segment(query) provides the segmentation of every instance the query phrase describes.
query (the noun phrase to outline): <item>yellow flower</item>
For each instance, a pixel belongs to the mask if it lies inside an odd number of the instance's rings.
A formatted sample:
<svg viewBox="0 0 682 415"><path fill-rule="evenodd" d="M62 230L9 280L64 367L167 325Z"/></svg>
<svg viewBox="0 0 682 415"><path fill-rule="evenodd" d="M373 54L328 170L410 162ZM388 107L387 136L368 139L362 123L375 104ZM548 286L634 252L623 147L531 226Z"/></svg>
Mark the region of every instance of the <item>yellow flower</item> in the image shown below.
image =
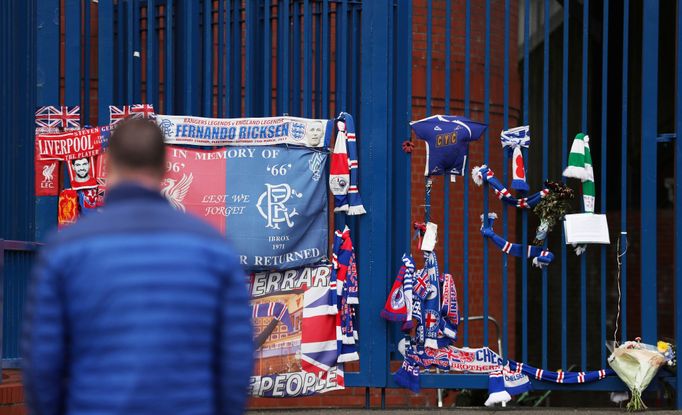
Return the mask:
<svg viewBox="0 0 682 415"><path fill-rule="evenodd" d="M661 353L665 353L669 350L671 346L670 343L669 343L662 341L658 341L657 344L657 350Z"/></svg>

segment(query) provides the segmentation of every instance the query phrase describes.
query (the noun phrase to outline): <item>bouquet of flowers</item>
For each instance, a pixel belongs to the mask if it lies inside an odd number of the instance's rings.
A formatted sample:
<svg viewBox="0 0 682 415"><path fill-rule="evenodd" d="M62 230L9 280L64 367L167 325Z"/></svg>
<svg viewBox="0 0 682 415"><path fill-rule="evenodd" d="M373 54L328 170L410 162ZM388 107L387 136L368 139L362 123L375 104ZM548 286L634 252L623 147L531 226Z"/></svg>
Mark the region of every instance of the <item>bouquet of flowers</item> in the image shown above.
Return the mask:
<svg viewBox="0 0 682 415"><path fill-rule="evenodd" d="M669 343L660 342L655 346L641 343L639 337L634 341L627 342L615 349L608 359L609 364L623 382L628 386L632 393L632 397L626 408L629 411L642 411L647 409L641 398L641 394L647 387L661 366L673 361L674 357L673 348Z"/></svg>
<svg viewBox="0 0 682 415"><path fill-rule="evenodd" d="M537 229L535 238L533 244L537 246L542 246L547 235L558 221L562 220L565 215L570 212L571 207L569 201L574 198L573 190L568 187L563 183L559 182L545 181L545 187L550 189L550 193L545 196L532 210L540 219L540 224Z"/></svg>

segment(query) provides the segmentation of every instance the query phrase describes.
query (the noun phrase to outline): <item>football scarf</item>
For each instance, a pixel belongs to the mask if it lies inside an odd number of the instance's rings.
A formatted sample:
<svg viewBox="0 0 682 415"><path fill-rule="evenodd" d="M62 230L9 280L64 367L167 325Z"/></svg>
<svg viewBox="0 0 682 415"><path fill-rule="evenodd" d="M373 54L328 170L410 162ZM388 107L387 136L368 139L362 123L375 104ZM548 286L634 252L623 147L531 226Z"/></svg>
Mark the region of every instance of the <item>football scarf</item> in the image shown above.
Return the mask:
<svg viewBox="0 0 682 415"><path fill-rule="evenodd" d="M595 371L579 372L550 371L537 368L521 363L509 360L507 365L489 375L489 397L485 404L487 407L497 403L505 403L511 400L511 396L519 394L530 390L531 388L529 377L542 381L566 384L575 384L595 382L616 374L612 369L603 369Z"/></svg>
<svg viewBox="0 0 682 415"><path fill-rule="evenodd" d="M441 310L441 318L439 322L439 328L443 335L453 340L453 341L457 339L457 331L459 320L457 297L457 293L453 277L449 274L443 274L443 300Z"/></svg>
<svg viewBox="0 0 682 415"><path fill-rule="evenodd" d="M71 160L91 157L96 156L105 150L110 133L110 126L103 126L86 129L53 134L38 134L36 137L36 155L41 160Z"/></svg>
<svg viewBox="0 0 682 415"><path fill-rule="evenodd" d="M109 105L110 119L109 124L113 126L114 125L126 118L154 118L157 116L155 115L153 105L149 104L137 104L133 105L127 105L119 107Z"/></svg>
<svg viewBox="0 0 682 415"><path fill-rule="evenodd" d="M508 364L489 374L489 395L484 405L489 407L499 403L506 403L510 401L512 396L531 391L532 387L530 381L526 375L522 373L518 373L511 371Z"/></svg>
<svg viewBox="0 0 682 415"><path fill-rule="evenodd" d="M454 116L436 115L416 121L409 123L418 138L426 142L426 155L425 176L442 175L464 175L468 153L468 146L471 141L478 140L487 128L486 124L476 122L464 117Z"/></svg>
<svg viewBox="0 0 682 415"><path fill-rule="evenodd" d="M98 184L96 166L96 157L84 157L71 160L66 162L68 169L71 187L75 190L89 189L96 188Z"/></svg>
<svg viewBox="0 0 682 415"><path fill-rule="evenodd" d="M581 179L583 186L583 191L584 213L594 213L595 201L595 190L594 175L591 154L589 144L589 136L583 133L578 133L573 141L569 155L568 164L562 175L567 178L572 178Z"/></svg>
<svg viewBox="0 0 682 415"><path fill-rule="evenodd" d="M423 302L423 320L425 341L423 346L426 348L438 349L439 345L438 341L439 325L441 319L440 308L441 310L440 298L439 275L436 256L434 252L425 252L425 270L428 277L428 285L425 297L422 298Z"/></svg>
<svg viewBox="0 0 682 415"><path fill-rule="evenodd" d="M323 149L328 147L332 130L332 124L331 120L301 118L288 116L260 118L236 118L232 119L210 118L177 115L164 115L156 114L156 121L163 133L166 144L175 144L205 146L263 146L283 144Z"/></svg>
<svg viewBox="0 0 682 415"><path fill-rule="evenodd" d="M543 188L542 190L527 197L521 198L515 198L495 176L493 170L485 165L472 168L472 179L479 187L484 183L491 185L497 197L504 202L517 208L527 209L531 209L537 205L542 199L550 193L550 188Z"/></svg>
<svg viewBox="0 0 682 415"><path fill-rule="evenodd" d="M367 212L363 206L358 187L358 163L357 146L354 122L352 116L342 111L337 120L337 127L338 131L333 151L331 155L330 172L329 182L331 191L334 196L335 202L335 212L346 212L347 215L360 215Z"/></svg>
<svg viewBox="0 0 682 415"><path fill-rule="evenodd" d="M34 140L34 184L35 196L59 196L60 171L60 162L56 160L40 160L37 140ZM59 120L50 118L53 111L57 111L51 106L46 106L37 108L35 115L35 137L39 134L57 133L61 131L58 125Z"/></svg>
<svg viewBox="0 0 682 415"><path fill-rule="evenodd" d="M406 269L403 281L403 290L406 308L406 318L401 328L402 331L410 332L414 325L413 320L413 295L414 273L415 268L414 261L411 256L407 254L403 254L402 259L403 265Z"/></svg>
<svg viewBox="0 0 682 415"><path fill-rule="evenodd" d="M494 221L498 216L492 212L488 216L488 224L486 225L482 214L481 219L482 224L480 232L485 238L489 238L501 251L507 254L518 257L524 257L524 252L523 245L510 242L499 236L493 231L493 225ZM531 259L534 266L541 268L548 266L553 260L554 256L550 251L534 245L527 245L527 252L525 256L529 259Z"/></svg>
<svg viewBox="0 0 682 415"><path fill-rule="evenodd" d="M403 322L407 320L407 307L404 290L404 277L407 272L407 268L403 265L400 269L385 304L384 309L380 311L380 316L386 320Z"/></svg>
<svg viewBox="0 0 682 415"><path fill-rule="evenodd" d="M70 224L75 223L79 215L79 210L78 195L76 191L72 189L65 189L60 192L58 203L58 227L61 228Z"/></svg>
<svg viewBox="0 0 682 415"><path fill-rule="evenodd" d="M356 342L357 338L354 321L355 315L353 305L358 304L358 279L352 242L350 235L350 230L347 225L342 232L337 230L334 237L332 259L332 279L336 287L337 301L339 313L337 317L337 340L339 353L338 362L347 362L354 361L359 359Z"/></svg>
<svg viewBox="0 0 682 415"><path fill-rule="evenodd" d="M507 157L511 156L512 162L512 181L511 188L515 190L524 191L528 191L529 189L526 179L526 174L522 148L528 148L530 143L529 125L528 125L501 131L501 144L507 151Z"/></svg>

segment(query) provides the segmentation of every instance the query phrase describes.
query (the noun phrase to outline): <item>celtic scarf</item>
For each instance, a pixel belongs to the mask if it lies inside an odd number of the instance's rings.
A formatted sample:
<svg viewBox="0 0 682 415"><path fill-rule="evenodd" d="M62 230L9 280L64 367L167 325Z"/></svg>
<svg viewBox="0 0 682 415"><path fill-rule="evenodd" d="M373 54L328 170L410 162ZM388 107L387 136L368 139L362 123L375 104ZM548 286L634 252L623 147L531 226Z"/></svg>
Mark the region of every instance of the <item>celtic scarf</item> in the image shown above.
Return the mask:
<svg viewBox="0 0 682 415"><path fill-rule="evenodd" d="M562 175L567 178L573 178L580 179L583 184L583 191L584 211L587 213L594 213L595 199L595 190L594 175L591 154L589 144L589 136L583 133L578 133L573 141L568 160L568 165Z"/></svg>

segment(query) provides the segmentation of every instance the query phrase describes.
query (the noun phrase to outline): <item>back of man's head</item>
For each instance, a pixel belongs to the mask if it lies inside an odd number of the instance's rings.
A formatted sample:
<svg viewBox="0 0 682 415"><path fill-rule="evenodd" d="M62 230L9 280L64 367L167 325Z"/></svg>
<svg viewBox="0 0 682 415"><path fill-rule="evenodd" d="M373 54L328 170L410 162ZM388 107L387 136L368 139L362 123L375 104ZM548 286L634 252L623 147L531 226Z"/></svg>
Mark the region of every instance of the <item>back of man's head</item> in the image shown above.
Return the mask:
<svg viewBox="0 0 682 415"><path fill-rule="evenodd" d="M153 120L141 118L127 118L115 126L109 140L108 153L108 177L109 185L113 186L120 182L127 181L137 182L144 185L158 187L165 170L165 150L163 134L161 130Z"/></svg>

